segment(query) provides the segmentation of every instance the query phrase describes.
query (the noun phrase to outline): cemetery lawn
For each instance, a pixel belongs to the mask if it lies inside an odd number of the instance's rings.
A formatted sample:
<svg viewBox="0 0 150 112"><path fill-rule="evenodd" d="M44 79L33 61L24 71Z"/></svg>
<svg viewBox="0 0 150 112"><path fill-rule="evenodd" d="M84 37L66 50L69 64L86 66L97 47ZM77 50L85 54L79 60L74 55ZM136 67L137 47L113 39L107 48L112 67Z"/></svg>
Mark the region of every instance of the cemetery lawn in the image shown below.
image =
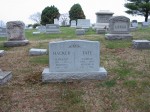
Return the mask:
<svg viewBox="0 0 150 112"><path fill-rule="evenodd" d="M104 34L96 34L92 29L83 36L76 36L74 28L65 27L61 27L62 34L45 34L33 35L32 32L36 30L26 30L25 34L27 38L30 42L30 44L26 46L9 48L3 47L3 42L7 40L4 38L0 38L0 50L3 49L7 52L3 57L0 57L0 69L7 71L12 71L13 76L11 80L7 84L0 86L0 112L150 112L150 50L140 50L132 49L132 45L131 40L117 40L113 41L105 40ZM102 81L88 80L70 82L56 83L42 83L41 79L41 75L44 68L48 66L48 55L38 56L29 56L29 48L43 48L48 49L48 43L52 41L68 40L72 39L78 39L96 41L100 42L101 49L100 54L100 65L106 67L104 68L108 71L108 75L107 79ZM133 36L133 39L146 39L150 40L150 28L146 28L144 29L138 29L137 31L131 32Z"/></svg>

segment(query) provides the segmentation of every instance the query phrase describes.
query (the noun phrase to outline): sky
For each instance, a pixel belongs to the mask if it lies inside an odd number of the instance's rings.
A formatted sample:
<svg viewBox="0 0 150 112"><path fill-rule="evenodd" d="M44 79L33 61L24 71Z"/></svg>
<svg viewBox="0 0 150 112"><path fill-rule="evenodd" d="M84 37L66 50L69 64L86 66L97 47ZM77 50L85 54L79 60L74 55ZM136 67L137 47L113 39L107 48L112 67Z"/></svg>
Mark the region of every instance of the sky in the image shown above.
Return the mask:
<svg viewBox="0 0 150 112"><path fill-rule="evenodd" d="M54 5L59 10L60 14L68 13L70 9L74 4L78 3L81 5L82 9L83 10L86 17L86 19L90 19L91 23L96 23L96 15L95 13L100 11L101 10L108 10L114 13L113 17L114 16L125 16L129 18L130 18L130 20L136 19L139 23L140 22L144 21L144 17L140 16L132 16L125 13L126 9L127 10L124 6L126 0L0 0L0 20L1 20L6 23L6 22L10 21L14 21L18 20L23 21L27 26L27 24L31 24L35 23L30 19L29 20L30 15L40 12L41 13L44 8L48 6Z"/></svg>

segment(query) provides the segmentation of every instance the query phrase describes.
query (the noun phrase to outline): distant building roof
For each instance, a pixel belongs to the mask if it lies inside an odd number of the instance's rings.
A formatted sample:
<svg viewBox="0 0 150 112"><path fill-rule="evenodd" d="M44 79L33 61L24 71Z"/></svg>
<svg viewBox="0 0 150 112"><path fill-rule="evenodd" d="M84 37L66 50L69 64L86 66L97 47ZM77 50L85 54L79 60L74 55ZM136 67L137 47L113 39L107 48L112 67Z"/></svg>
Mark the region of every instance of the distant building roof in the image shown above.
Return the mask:
<svg viewBox="0 0 150 112"><path fill-rule="evenodd" d="M101 10L98 12L96 12L96 15L103 14L108 14L113 15L115 13L108 11L110 10Z"/></svg>

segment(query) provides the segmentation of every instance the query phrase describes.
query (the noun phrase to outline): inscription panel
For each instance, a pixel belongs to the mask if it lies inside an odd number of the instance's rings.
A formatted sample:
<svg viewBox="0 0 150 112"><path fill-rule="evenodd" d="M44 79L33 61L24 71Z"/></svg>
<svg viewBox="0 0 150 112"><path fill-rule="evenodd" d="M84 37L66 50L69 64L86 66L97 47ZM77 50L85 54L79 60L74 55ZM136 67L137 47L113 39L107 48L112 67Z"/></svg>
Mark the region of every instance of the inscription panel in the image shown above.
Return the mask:
<svg viewBox="0 0 150 112"><path fill-rule="evenodd" d="M119 23L115 23L114 26L114 31L128 31L127 27L128 29L128 27L126 23L122 23L118 22Z"/></svg>
<svg viewBox="0 0 150 112"><path fill-rule="evenodd" d="M57 42L49 43L50 55L49 61L50 65L50 71L53 72L75 72L94 71L98 71L99 69L99 61L100 63L99 56L99 42L86 41L80 40L81 41L77 40L79 41L67 41Z"/></svg>

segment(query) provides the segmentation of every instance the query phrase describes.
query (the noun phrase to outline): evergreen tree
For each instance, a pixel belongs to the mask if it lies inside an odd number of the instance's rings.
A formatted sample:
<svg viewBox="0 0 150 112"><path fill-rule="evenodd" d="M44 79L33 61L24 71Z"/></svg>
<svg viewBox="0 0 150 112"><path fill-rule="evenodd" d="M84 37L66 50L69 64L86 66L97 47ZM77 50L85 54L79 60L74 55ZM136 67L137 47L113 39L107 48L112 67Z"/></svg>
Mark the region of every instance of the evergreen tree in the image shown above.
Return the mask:
<svg viewBox="0 0 150 112"><path fill-rule="evenodd" d="M129 2L124 4L126 5L123 5L127 8L129 9L126 11L124 11L128 14L135 15L140 15L145 17L145 22L149 21L148 20L148 16L150 15L150 0L126 0Z"/></svg>
<svg viewBox="0 0 150 112"><path fill-rule="evenodd" d="M77 19L85 19L85 16L83 11L80 5L81 4L74 4L71 8L69 12L70 22L72 20L76 20L77 22Z"/></svg>
<svg viewBox="0 0 150 112"><path fill-rule="evenodd" d="M58 9L57 9L54 5L50 7L46 7L42 12L41 17L41 24L44 25L49 24L53 24L54 22L54 21L55 18L59 19L60 14Z"/></svg>

